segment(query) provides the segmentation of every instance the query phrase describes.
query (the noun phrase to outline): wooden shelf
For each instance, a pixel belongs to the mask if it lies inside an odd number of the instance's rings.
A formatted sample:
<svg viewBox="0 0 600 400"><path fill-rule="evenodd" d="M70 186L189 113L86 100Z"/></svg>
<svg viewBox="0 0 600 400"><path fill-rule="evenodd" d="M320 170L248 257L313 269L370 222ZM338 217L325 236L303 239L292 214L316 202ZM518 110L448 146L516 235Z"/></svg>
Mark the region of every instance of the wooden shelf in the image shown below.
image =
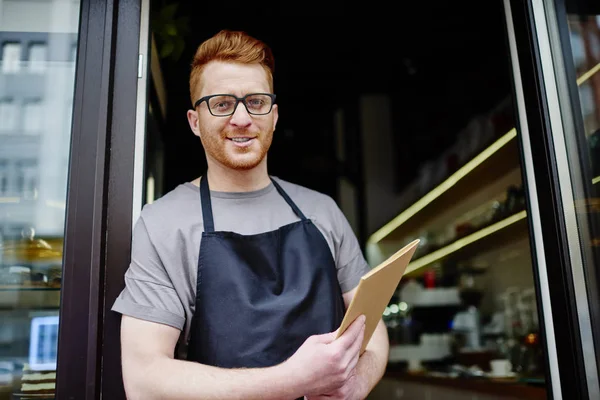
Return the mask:
<svg viewBox="0 0 600 400"><path fill-rule="evenodd" d="M434 263L447 260L454 258L468 258L512 242L520 237L519 233L527 233L527 226L526 211L521 211L493 224L479 230L469 235L459 239L441 248L413 260L406 269L405 276L418 275L421 269Z"/></svg>
<svg viewBox="0 0 600 400"><path fill-rule="evenodd" d="M516 130L512 129L471 160L440 184L401 213L369 238L369 243L373 244L383 240L388 241L401 241L419 229L433 221L437 216L446 211L451 207L463 201L466 193L472 193L493 182L512 171L519 166L519 152L516 137Z"/></svg>

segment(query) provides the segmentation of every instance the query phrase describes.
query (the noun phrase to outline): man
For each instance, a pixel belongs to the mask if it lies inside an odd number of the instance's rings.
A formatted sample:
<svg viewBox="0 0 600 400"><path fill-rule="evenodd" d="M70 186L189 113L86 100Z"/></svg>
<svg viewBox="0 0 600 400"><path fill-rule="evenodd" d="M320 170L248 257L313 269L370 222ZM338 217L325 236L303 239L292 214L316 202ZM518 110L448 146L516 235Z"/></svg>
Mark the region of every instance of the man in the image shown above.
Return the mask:
<svg viewBox="0 0 600 400"><path fill-rule="evenodd" d="M125 276L126 287L112 307L122 316L121 341L124 384L129 399L294 399L364 399L383 375L389 347L386 329L381 320L364 354L358 356L364 333L364 316L359 317L339 339L334 337L361 276L369 269L347 220L330 197L274 177L267 173L267 155L279 115L273 92L273 56L266 44L241 32L221 31L197 48L190 76L190 91L193 108L186 113L192 131L200 138L206 154L208 168L205 176L179 186L143 210L134 230L131 264Z"/></svg>

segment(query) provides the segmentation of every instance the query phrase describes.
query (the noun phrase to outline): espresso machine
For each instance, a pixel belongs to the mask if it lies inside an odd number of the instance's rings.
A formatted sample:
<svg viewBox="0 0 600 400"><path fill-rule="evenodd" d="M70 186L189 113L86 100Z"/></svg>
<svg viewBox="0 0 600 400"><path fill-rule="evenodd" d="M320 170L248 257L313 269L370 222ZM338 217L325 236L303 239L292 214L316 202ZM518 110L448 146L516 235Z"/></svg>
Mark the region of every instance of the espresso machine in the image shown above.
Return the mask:
<svg viewBox="0 0 600 400"><path fill-rule="evenodd" d="M476 277L485 272L485 270L469 267L463 267L460 274L458 288L462 306L462 310L456 313L452 322L452 330L455 335L456 342L458 350L462 352L472 352L481 351L482 347L482 329L481 316L479 308L483 296L483 292L478 283Z"/></svg>
<svg viewBox="0 0 600 400"><path fill-rule="evenodd" d="M460 345L459 346L461 351L479 351L482 347L481 322L479 309L473 305L469 305L465 310L457 313L453 319L452 330L456 335L462 337L462 340L459 340Z"/></svg>

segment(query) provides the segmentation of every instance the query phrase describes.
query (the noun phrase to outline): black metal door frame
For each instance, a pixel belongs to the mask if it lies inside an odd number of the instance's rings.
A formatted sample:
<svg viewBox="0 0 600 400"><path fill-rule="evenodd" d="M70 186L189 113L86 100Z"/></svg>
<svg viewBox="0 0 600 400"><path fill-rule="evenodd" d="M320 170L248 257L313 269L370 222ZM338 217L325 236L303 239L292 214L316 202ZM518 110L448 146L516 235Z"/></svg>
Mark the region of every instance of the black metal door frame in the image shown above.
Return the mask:
<svg viewBox="0 0 600 400"><path fill-rule="evenodd" d="M57 370L57 399L125 399L122 385L119 344L119 317L109 309L123 286L123 276L129 262L132 213L137 90L141 0L82 0L81 9L66 217L64 264L59 335L59 356ZM519 132L527 131L529 143L525 147L521 138L522 161L527 158L534 167L524 173L524 182L529 182L527 174L535 179L526 188L539 194L528 206L529 225L540 229L531 239L531 248L537 251L534 263L537 290L547 294L547 300L538 296L541 310L549 310L553 318L543 333L546 345L556 348L547 355L547 365L556 365L559 380L558 392L549 391L552 398L590 398L590 379L585 362L585 350L580 316L581 306L576 300L578 285L574 272L578 267L569 255L569 244L550 114L555 112L549 99L543 71L543 55L540 50L538 33L535 21L539 0L505 0L512 22L511 30L516 46L514 57L518 60L520 79L514 81L523 98ZM596 295L595 288L587 288L587 295ZM539 321L549 322L543 311ZM562 0L557 0L557 10L561 11Z"/></svg>
<svg viewBox="0 0 600 400"><path fill-rule="evenodd" d="M571 192L569 170L578 166L569 165L564 147L564 132L569 129L580 129L571 107L564 107L569 95L559 86L566 81L564 55L555 48L557 27L556 10L564 9L564 0L556 0L557 8L552 1L534 0L504 0L507 17L507 35L510 43L513 68L515 109L519 119L518 128L523 170L523 181L528 194L528 217L532 232L530 236L542 330L545 347L549 397L556 399L589 399L598 398L596 358L591 356L595 350L593 342L593 326L590 322L593 299L598 300L596 287L589 280L581 261L578 241L573 238L573 214L568 211L573 204L566 191Z"/></svg>
<svg viewBox="0 0 600 400"><path fill-rule="evenodd" d="M136 96L140 10L140 0L81 0L80 17L68 186L58 349L57 382L56 395L58 399L100 399L106 393L110 399L126 398L115 395L122 385L119 371L107 370L102 362L112 364L118 355L118 322L109 314L109 300L113 297L118 273L107 274L107 265L118 272L125 269L129 254L130 238L123 236L131 231L131 203Z"/></svg>

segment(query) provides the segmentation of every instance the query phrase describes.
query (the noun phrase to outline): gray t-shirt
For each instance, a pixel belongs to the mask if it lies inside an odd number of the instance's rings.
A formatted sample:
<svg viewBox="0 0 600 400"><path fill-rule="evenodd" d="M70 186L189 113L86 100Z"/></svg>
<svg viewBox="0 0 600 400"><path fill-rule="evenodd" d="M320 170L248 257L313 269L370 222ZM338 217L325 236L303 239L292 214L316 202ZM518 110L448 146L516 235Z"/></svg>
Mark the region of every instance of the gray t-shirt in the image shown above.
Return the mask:
<svg viewBox="0 0 600 400"><path fill-rule="evenodd" d="M203 225L199 188L191 183L180 185L153 203L145 205L135 226L133 235L131 263L125 275L126 286L112 307L114 311L141 319L168 325L183 331L182 337L184 344L188 342L191 319L194 314L198 256ZM274 177L307 218L311 219L323 235L330 248L336 265L339 284L344 293L356 287L362 275L370 269L363 255L356 237L344 215L331 197L315 191ZM300 220L272 184L258 191L229 193L211 191L211 196L215 231L231 231L245 235L255 234L275 230L282 226Z"/></svg>

